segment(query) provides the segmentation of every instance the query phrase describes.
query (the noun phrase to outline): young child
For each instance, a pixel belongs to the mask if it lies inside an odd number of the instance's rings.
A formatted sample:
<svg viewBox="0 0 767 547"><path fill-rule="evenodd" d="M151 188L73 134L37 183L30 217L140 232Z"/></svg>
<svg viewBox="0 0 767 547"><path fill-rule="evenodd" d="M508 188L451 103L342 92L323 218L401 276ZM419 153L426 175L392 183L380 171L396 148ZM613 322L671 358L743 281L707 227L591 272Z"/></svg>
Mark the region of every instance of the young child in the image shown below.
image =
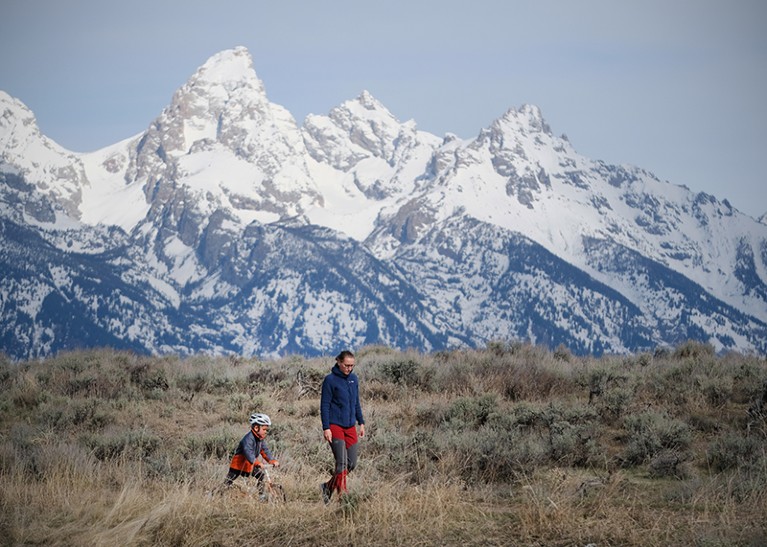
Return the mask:
<svg viewBox="0 0 767 547"><path fill-rule="evenodd" d="M273 458L265 440L271 421L268 415L260 413L255 413L250 416L249 421L251 428L239 443L233 455L225 482L225 486L231 486L234 480L240 476L254 476L258 482L259 495L263 498L264 492L264 475L262 464L256 460L260 456L269 464L275 467L279 467L279 462Z"/></svg>

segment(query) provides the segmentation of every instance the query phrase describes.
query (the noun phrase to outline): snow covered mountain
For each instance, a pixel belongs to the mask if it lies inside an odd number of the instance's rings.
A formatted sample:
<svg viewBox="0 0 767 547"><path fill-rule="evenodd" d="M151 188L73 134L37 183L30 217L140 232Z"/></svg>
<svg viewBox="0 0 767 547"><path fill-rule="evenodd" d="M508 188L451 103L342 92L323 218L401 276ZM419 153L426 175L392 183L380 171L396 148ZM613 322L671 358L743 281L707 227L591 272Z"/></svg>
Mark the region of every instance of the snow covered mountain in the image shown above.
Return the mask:
<svg viewBox="0 0 767 547"><path fill-rule="evenodd" d="M325 354L375 343L427 351L512 339L570 348L574 353L635 352L692 339L708 342L718 349L767 353L767 227L713 197L662 181L639 167L609 165L579 155L565 137L554 136L536 106L510 109L475 138L437 137L399 120L367 91L333 109L327 116L309 115L300 128L287 110L269 101L247 50L238 48L213 55L174 95L170 103L143 133L90 154L70 153L40 133L32 113L19 101L0 91L0 290L2 351L15 358L41 357L68 348L106 345L150 353L233 352L250 355Z"/></svg>

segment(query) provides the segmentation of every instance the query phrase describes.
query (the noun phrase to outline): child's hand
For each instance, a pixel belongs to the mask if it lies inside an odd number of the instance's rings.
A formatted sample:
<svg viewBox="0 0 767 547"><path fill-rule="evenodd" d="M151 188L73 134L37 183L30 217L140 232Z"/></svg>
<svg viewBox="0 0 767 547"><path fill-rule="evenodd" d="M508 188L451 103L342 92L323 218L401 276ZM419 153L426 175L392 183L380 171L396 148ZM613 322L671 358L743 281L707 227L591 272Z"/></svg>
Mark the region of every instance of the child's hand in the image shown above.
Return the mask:
<svg viewBox="0 0 767 547"><path fill-rule="evenodd" d="M270 462L273 467L279 467L280 465L279 461L275 460L273 460Z"/></svg>

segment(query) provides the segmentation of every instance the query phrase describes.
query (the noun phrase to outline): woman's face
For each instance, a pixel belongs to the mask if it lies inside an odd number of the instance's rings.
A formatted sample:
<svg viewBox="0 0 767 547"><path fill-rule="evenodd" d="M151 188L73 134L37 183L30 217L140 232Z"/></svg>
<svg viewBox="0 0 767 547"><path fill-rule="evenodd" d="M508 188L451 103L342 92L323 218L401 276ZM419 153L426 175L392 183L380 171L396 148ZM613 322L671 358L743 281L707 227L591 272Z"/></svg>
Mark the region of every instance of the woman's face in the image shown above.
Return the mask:
<svg viewBox="0 0 767 547"><path fill-rule="evenodd" d="M346 356L343 360L338 362L339 368L343 374L347 375L351 373L355 365L355 358L350 356Z"/></svg>

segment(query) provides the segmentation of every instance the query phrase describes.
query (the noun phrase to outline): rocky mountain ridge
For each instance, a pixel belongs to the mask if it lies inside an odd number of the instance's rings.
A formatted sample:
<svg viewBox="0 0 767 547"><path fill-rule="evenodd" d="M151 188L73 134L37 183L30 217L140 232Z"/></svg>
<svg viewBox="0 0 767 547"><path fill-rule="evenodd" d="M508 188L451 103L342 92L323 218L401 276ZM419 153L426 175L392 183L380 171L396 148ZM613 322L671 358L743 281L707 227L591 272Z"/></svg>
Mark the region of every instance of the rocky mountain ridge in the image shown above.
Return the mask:
<svg viewBox="0 0 767 547"><path fill-rule="evenodd" d="M690 338L712 343L718 350L767 351L767 227L710 196L664 182L638 167L609 165L580 156L565 137L555 136L535 105L509 110L472 140L449 135L439 138L400 121L367 91L333 109L327 116L309 115L300 128L285 109L270 102L244 47L216 53L175 93L169 104L142 134L90 154L69 153L39 132L32 113L21 103L0 91L0 215L2 239L3 350L14 357L42 356L66 348L105 343L152 353L205 351L271 355L293 352L316 354L373 343L432 350L514 339L569 347L576 353L628 352L675 344Z"/></svg>

